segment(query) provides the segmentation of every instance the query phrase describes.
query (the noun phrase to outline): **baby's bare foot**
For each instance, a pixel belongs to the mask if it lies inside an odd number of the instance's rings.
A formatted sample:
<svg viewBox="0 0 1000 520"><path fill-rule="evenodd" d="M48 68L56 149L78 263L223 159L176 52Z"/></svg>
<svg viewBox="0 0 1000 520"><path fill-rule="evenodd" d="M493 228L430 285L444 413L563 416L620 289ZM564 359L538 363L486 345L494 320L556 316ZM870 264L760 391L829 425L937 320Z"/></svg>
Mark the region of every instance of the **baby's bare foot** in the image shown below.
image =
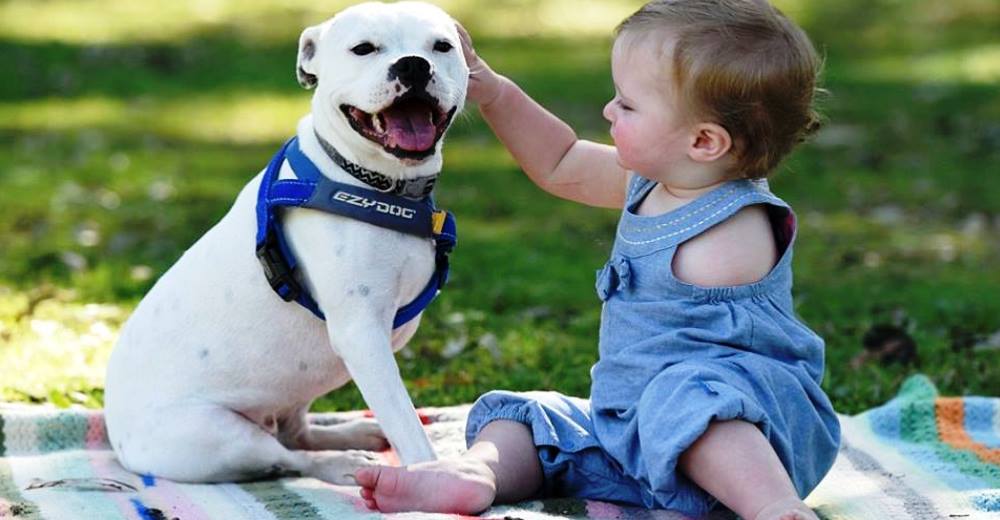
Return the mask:
<svg viewBox="0 0 1000 520"><path fill-rule="evenodd" d="M756 515L755 520L819 520L813 511L798 498L790 498L775 502L765 507Z"/></svg>
<svg viewBox="0 0 1000 520"><path fill-rule="evenodd" d="M487 509L492 503L496 495L495 475L484 463L451 459L435 461L404 467L377 466L359 469L355 474L358 485L362 486L361 495L369 508L385 512L417 511L466 514L475 514Z"/></svg>

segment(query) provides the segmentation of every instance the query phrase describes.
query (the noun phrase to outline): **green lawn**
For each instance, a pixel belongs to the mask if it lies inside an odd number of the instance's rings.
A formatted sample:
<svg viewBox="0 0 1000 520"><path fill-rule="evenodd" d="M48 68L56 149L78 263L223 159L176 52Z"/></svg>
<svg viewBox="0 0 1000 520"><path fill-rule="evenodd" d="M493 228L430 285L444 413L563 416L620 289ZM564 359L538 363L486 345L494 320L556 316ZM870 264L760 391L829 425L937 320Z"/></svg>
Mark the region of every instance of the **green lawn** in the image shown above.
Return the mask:
<svg viewBox="0 0 1000 520"><path fill-rule="evenodd" d="M0 399L100 406L103 366L121 323L156 278L228 209L240 187L262 167L309 107L309 96L294 79L295 46L300 28L321 21L347 3L237 1L140 3L123 0L9 0L0 4L0 68L8 73L0 91ZM1000 394L1000 205L1000 16L996 0L929 1L785 0L777 3L806 28L825 57L827 129L788 160L771 187L798 210L801 226L795 261L797 311L828 342L825 387L841 412L853 413L885 401L909 373L925 372L948 394ZM440 405L469 401L488 389L552 389L586 395L595 351L600 304L593 292L593 275L610 249L617 214L551 199L526 180L472 109L457 121L446 142L446 169L436 199L458 216L461 234L449 287L427 312L419 333L398 358L417 405ZM471 29L481 54L590 139L608 140L600 109L610 96L609 33L618 20L640 4L633 1L452 0L439 2ZM869 328L883 323L906 330L918 344L918 364L849 366ZM346 409L364 405L355 389L343 389L318 402L318 409Z"/></svg>

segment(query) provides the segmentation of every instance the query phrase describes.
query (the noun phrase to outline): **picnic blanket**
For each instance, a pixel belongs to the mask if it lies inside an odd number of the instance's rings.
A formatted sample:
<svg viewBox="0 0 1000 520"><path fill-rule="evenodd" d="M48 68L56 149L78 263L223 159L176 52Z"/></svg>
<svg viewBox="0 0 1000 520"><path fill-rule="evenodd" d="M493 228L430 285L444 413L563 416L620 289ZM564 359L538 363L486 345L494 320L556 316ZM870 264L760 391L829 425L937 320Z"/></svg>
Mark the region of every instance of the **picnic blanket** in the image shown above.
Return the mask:
<svg viewBox="0 0 1000 520"><path fill-rule="evenodd" d="M385 515L367 510L357 496L357 488L330 485L310 478L287 478L244 483L205 485L181 484L149 476L131 474L120 467L109 448L100 411L62 410L30 406L0 405L0 519L102 520L295 519L393 519L462 518L457 516L414 513ZM1000 399L985 397L942 398L928 378L914 375L904 383L897 397L884 405L855 416L842 416L843 442L839 456L829 475L806 500L824 519L1000 519ZM640 519L683 520L684 516L670 511L649 511L615 504L575 499L546 499L490 509L481 516L491 519ZM428 433L441 456L458 455L464 448L464 421L468 406L421 410ZM314 423L331 423L359 417L365 412L311 414ZM380 455L389 463L396 461L392 451ZM718 512L712 518L734 518L731 513Z"/></svg>

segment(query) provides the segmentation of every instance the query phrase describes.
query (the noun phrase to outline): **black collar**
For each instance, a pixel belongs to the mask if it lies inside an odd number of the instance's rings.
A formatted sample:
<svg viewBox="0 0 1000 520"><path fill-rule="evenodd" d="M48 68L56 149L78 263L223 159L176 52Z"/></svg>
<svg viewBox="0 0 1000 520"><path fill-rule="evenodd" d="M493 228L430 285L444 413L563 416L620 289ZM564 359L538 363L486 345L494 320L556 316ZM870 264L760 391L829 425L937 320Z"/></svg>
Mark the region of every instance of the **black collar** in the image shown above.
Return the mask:
<svg viewBox="0 0 1000 520"><path fill-rule="evenodd" d="M391 194L413 199L421 199L432 193L438 174L406 180L402 179L396 179L360 166L347 160L328 142L324 139L314 130L315 135L320 145L330 158L341 168L352 176L380 192Z"/></svg>

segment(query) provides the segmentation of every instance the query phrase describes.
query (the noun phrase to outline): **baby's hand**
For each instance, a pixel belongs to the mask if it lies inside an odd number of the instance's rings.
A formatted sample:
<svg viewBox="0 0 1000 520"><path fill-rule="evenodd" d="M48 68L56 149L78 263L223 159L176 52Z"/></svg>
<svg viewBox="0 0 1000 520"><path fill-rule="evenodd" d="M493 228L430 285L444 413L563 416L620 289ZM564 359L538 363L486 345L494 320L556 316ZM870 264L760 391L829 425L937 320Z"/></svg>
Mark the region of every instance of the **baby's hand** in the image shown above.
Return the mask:
<svg viewBox="0 0 1000 520"><path fill-rule="evenodd" d="M501 77L494 72L475 52L470 35L461 24L456 24L460 36L463 53L470 71L467 99L482 106L489 104L498 98L501 91L502 83Z"/></svg>

